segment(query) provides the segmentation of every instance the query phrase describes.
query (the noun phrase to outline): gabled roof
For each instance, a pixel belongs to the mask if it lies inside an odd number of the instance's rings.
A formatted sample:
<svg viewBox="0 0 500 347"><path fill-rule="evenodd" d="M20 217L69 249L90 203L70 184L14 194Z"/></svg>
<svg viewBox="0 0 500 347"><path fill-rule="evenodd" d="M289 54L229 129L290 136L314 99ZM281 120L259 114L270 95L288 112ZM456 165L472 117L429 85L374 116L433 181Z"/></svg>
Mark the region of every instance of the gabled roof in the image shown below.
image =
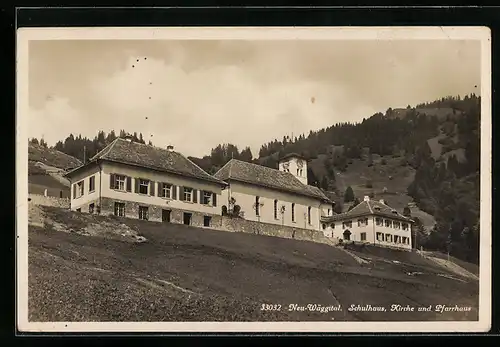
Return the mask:
<svg viewBox="0 0 500 347"><path fill-rule="evenodd" d="M331 216L322 218L326 222L333 221L343 220L365 216L372 215L397 219L408 222L414 222L413 220L399 213L394 209L390 207L379 201L373 200L369 200L367 201L363 201L357 205L349 211Z"/></svg>
<svg viewBox="0 0 500 347"><path fill-rule="evenodd" d="M223 185L226 185L226 183L210 175L190 160L177 152L168 150L161 148L118 138L90 159L89 163L68 173L67 176L71 176L75 172L84 166L92 164L97 161L102 160L131 165L184 176L203 180Z"/></svg>
<svg viewBox="0 0 500 347"><path fill-rule="evenodd" d="M308 159L304 156L297 153L290 153L283 156L283 157L279 159L280 162L285 160L289 158L296 158L306 160Z"/></svg>
<svg viewBox="0 0 500 347"><path fill-rule="evenodd" d="M290 173L267 167L234 159L231 159L228 163L221 168L214 176L217 178L228 182L232 180L278 190L315 198L327 202L331 202L319 188L303 184L302 182Z"/></svg>

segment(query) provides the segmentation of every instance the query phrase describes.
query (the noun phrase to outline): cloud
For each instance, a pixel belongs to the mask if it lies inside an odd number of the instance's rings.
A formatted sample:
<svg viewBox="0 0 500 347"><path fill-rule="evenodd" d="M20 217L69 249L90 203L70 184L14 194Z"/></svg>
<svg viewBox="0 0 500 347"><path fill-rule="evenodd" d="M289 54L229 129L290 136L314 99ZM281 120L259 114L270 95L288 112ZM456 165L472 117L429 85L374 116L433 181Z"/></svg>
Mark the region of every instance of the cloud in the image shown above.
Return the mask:
<svg viewBox="0 0 500 347"><path fill-rule="evenodd" d="M85 119L81 112L71 107L67 99L57 97L52 99L52 97L47 99L42 109L30 108L29 111L28 133L30 137L44 138L45 141L50 144L54 144L60 140L64 140L70 133L61 134L61 129L67 129L71 131L75 134L74 130L86 128Z"/></svg>
<svg viewBox="0 0 500 347"><path fill-rule="evenodd" d="M442 97L479 91L479 42L442 40L438 41L272 41L135 41L45 42L30 46L30 106L36 110L35 129L44 129L37 124L59 121L58 126L44 131L57 129L59 135L53 135L55 140L63 139L71 132L93 137L100 130L124 130L141 132L156 145L164 146L171 144L187 155L203 156L218 144L230 142L242 147L249 145L255 155L262 144L287 135L305 133L340 122L361 120L390 107L402 107ZM73 121L59 120L66 113ZM47 103L47 95L55 100Z"/></svg>

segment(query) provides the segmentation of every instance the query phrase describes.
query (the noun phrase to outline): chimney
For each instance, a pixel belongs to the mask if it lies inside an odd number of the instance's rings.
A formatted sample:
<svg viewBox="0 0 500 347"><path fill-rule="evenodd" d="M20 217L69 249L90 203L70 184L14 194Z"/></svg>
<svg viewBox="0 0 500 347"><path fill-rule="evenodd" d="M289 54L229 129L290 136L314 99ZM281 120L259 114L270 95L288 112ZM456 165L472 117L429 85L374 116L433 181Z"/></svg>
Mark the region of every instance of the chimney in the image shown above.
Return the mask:
<svg viewBox="0 0 500 347"><path fill-rule="evenodd" d="M385 204L385 203L384 199L380 199L379 202L383 204Z"/></svg>
<svg viewBox="0 0 500 347"><path fill-rule="evenodd" d="M167 147L168 152L169 151L173 151L174 147L175 146L169 145Z"/></svg>
<svg viewBox="0 0 500 347"><path fill-rule="evenodd" d="M370 197L368 196L364 196L364 201L370 201Z"/></svg>

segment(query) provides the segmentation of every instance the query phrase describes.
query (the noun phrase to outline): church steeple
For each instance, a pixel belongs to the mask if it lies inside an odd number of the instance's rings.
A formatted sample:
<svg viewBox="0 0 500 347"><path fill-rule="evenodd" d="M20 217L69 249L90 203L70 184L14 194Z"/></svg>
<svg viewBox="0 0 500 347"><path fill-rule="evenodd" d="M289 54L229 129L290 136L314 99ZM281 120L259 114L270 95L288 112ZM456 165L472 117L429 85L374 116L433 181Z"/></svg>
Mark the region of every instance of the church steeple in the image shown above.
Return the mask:
<svg viewBox="0 0 500 347"><path fill-rule="evenodd" d="M288 172L292 174L304 184L306 185L308 184L307 177L307 163L306 159L302 156L298 154L294 153L290 153L279 160L279 170L281 171Z"/></svg>

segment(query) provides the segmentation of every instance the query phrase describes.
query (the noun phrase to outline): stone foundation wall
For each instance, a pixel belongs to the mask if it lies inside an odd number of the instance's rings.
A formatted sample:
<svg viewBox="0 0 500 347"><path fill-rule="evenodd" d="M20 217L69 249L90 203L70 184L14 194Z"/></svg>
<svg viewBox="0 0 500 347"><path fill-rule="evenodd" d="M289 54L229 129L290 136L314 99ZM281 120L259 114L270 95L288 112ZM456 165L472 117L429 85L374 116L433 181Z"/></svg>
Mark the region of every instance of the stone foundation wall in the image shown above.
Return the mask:
<svg viewBox="0 0 500 347"><path fill-rule="evenodd" d="M222 216L218 215L206 214L189 210L184 210L165 207L155 205L151 205L128 201L108 198L101 198L101 215L114 215L114 202L120 202L125 204L125 217L137 219L139 218L139 206L148 206L149 221L162 222L162 210L170 210L170 223L180 224L184 224L184 213L189 213L191 217L190 225L197 227L204 227L204 217L210 217L210 224L209 228L220 229ZM94 204L98 205L97 200Z"/></svg>
<svg viewBox="0 0 500 347"><path fill-rule="evenodd" d="M246 220L242 218L232 218L223 216L222 221L221 230L232 232L241 232L262 235L285 238L310 241L322 243L330 243L322 232L318 231L279 225L259 222Z"/></svg>
<svg viewBox="0 0 500 347"><path fill-rule="evenodd" d="M28 194L28 198L29 202L35 205L51 206L55 207L64 208L68 208L69 210L70 204L70 199L64 198L59 198L50 196L46 196L38 194Z"/></svg>
<svg viewBox="0 0 500 347"><path fill-rule="evenodd" d="M176 209L163 206L150 205L129 201L106 198L102 198L100 215L114 215L114 202L120 202L125 204L125 218L139 219L139 206L147 206L149 215L148 221L162 222L162 209L166 210L170 210L170 223L179 224L184 224L184 213L189 213L191 217L190 225L196 227L214 229L229 232L240 232L299 240L311 241L321 243L331 244L335 242L325 237L322 231L310 230L247 220L240 218L232 218L224 216L206 214L189 210ZM94 212L97 213L97 208L99 200L91 201L85 206L81 206L81 212L88 213L88 205L94 202L95 206ZM204 217L210 217L210 226L204 227Z"/></svg>

